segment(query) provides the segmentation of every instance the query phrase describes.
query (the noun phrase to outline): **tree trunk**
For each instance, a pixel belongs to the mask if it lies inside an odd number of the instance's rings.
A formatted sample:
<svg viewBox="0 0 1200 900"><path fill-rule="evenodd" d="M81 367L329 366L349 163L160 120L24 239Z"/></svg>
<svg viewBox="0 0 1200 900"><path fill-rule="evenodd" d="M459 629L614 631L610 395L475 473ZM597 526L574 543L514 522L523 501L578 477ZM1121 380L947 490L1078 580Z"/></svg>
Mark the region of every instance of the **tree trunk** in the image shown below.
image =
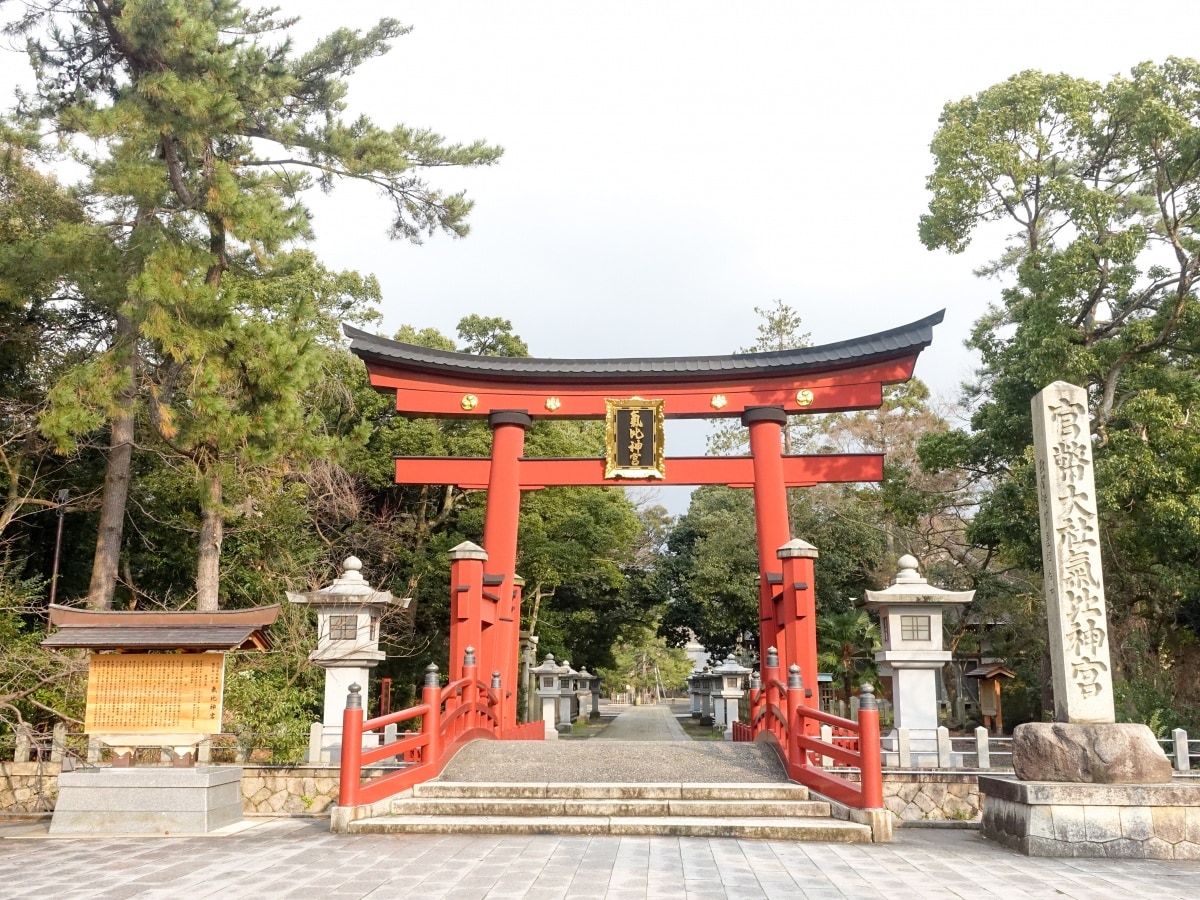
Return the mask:
<svg viewBox="0 0 1200 900"><path fill-rule="evenodd" d="M197 596L196 603L198 611L210 612L218 610L219 584L219 569L223 532L222 497L222 481L217 462L213 462L209 471L204 473L201 494L201 523L199 539L196 584Z"/></svg>
<svg viewBox="0 0 1200 900"><path fill-rule="evenodd" d="M117 580L126 507L131 475L132 452L134 440L134 404L136 389L135 327L129 318L118 313L116 317L116 336L118 341L129 344L129 356L124 364L128 383L118 396L118 406L110 424L110 445L106 463L95 553L88 595L88 606L97 609L111 609Z"/></svg>

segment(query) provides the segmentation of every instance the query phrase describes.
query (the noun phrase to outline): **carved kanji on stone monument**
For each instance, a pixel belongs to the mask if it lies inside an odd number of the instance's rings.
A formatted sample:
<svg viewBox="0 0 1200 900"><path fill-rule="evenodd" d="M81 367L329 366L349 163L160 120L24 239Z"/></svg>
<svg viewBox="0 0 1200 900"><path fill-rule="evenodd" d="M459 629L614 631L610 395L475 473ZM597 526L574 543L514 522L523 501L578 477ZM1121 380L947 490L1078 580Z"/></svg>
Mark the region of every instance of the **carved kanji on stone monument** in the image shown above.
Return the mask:
<svg viewBox="0 0 1200 900"><path fill-rule="evenodd" d="M1086 390L1064 382L1055 382L1033 398L1032 407L1045 587L1054 688L1056 720L1071 723L1109 723L1115 721L1107 621L1104 593Z"/></svg>

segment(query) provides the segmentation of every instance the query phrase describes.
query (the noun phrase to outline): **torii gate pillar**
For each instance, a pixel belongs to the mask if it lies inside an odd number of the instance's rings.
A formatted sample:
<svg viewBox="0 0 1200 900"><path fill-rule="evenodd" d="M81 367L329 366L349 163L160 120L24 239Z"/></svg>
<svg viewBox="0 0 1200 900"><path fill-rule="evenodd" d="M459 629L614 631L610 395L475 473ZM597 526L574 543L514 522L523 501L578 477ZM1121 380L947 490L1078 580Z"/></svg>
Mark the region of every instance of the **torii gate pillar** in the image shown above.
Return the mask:
<svg viewBox="0 0 1200 900"><path fill-rule="evenodd" d="M489 573L502 579L497 586L495 618L481 637L481 671L488 675L494 671L502 673L503 707L505 722L516 722L517 687L514 674L517 670L520 612L520 596L514 583L521 493L519 468L524 446L525 431L533 422L525 411L503 410L490 413L488 419L493 435L483 541L488 554Z"/></svg>
<svg viewBox="0 0 1200 900"><path fill-rule="evenodd" d="M779 407L753 407L743 414L742 421L749 429L750 448L753 461L753 491L759 565L760 633L759 659L766 660L769 647L779 648L788 665L799 660L787 653L790 649L783 640L783 631L789 618L787 610L777 609L773 600L778 566L776 551L791 539L782 457L782 428L787 422L787 413Z"/></svg>

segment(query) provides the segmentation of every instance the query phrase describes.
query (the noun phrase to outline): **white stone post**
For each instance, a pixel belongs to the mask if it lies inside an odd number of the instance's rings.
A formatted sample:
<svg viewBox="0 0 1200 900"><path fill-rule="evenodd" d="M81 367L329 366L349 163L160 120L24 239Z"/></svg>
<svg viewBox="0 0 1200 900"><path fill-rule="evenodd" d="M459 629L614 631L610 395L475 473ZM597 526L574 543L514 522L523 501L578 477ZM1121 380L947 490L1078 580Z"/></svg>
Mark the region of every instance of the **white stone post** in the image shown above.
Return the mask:
<svg viewBox="0 0 1200 900"><path fill-rule="evenodd" d="M311 764L319 764L328 760L328 755L323 752L324 726L322 722L317 721L310 724L310 732L308 748L306 756L306 761Z"/></svg>
<svg viewBox="0 0 1200 900"><path fill-rule="evenodd" d="M52 733L51 755L50 758L51 762L55 762L62 763L65 755L67 727L65 723L59 722L53 726Z"/></svg>
<svg viewBox="0 0 1200 900"><path fill-rule="evenodd" d="M979 725L975 730L977 767L981 769L988 769L991 767L990 760L990 737L987 728Z"/></svg>
<svg viewBox="0 0 1200 900"><path fill-rule="evenodd" d="M951 743L949 735L949 728L940 725L937 729L937 746L938 768L949 768L952 766Z"/></svg>
<svg viewBox="0 0 1200 900"><path fill-rule="evenodd" d="M1085 388L1055 381L1032 399L1034 443L1046 601L1057 722L1086 724L1115 722L1112 675L1103 579L1087 394Z"/></svg>
<svg viewBox="0 0 1200 900"><path fill-rule="evenodd" d="M1177 728L1173 730L1172 736L1174 743L1174 768L1179 771L1190 772L1190 747L1187 731L1181 728Z"/></svg>
<svg viewBox="0 0 1200 900"><path fill-rule="evenodd" d="M832 726L825 724L821 724L819 731L820 740L827 743L832 743L833 735ZM833 765L834 761L831 757L822 756L822 767L829 767Z"/></svg>
<svg viewBox="0 0 1200 900"><path fill-rule="evenodd" d="M905 728L898 728L896 731L896 744L900 768L912 768L911 738L909 729Z"/></svg>

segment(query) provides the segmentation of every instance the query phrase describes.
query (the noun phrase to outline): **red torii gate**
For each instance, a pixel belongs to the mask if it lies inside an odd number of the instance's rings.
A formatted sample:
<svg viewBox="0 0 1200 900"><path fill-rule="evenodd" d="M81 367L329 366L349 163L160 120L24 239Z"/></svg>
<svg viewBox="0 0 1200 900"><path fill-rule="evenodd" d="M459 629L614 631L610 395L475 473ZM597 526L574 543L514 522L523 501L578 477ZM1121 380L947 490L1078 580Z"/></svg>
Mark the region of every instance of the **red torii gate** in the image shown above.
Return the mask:
<svg viewBox="0 0 1200 900"><path fill-rule="evenodd" d="M767 661L769 648L778 647L778 673L797 663L808 688L816 685L817 663L813 561L816 551L791 541L785 489L825 483L883 480L883 456L878 454L782 455L781 431L788 415L879 408L884 385L907 381L944 310L915 322L863 337L815 347L708 357L587 360L491 357L437 350L385 339L346 326L352 351L366 363L374 388L396 391L396 411L411 417L486 418L493 431L491 458L400 457L396 462L397 484L448 484L488 490L482 554L465 551L454 568L480 570L452 587L449 665L451 682L462 677L466 647L477 647L477 671L501 673L501 724L514 725L521 596L514 581L520 491L561 485L596 486L647 483L670 485L722 484L753 488L760 575L760 659ZM662 418L707 418L739 416L750 431L750 457L664 457L661 430ZM535 419L607 419L609 424L608 458L532 459L523 457L525 431ZM621 441L633 442L616 444L611 435L622 427Z"/></svg>

